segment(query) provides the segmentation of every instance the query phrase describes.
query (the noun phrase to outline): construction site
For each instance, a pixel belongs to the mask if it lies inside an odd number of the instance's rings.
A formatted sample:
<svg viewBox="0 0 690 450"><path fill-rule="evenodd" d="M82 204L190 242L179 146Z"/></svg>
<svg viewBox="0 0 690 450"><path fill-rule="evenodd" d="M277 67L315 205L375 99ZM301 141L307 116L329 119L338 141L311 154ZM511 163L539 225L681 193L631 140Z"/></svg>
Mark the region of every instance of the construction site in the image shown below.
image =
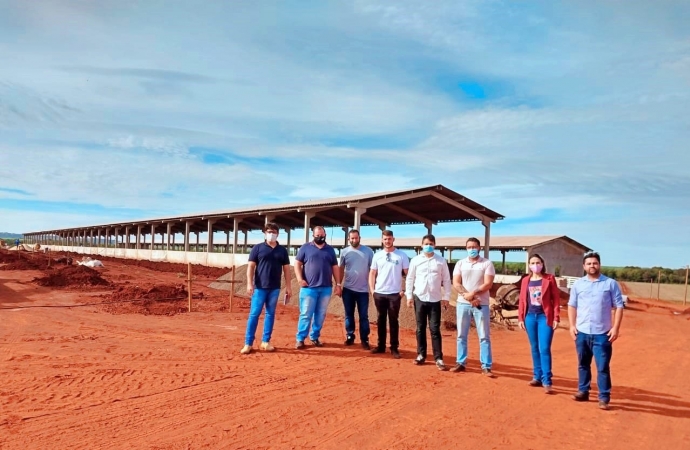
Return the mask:
<svg viewBox="0 0 690 450"><path fill-rule="evenodd" d="M629 295L620 340L614 345L612 409L602 414L594 402L582 404L570 399L577 388L577 361L567 319L568 284L588 247L565 236L491 237L490 226L503 216L440 185L412 190L255 209L25 233L25 244L0 249L0 336L3 386L0 390L0 448L137 448L166 449L227 448L448 448L452 447L557 449L689 448L690 395L685 389L690 363L684 356L689 343L690 311L678 305ZM247 285L248 232L271 220L285 228L288 248L309 240L309 228L318 225L350 229L422 225L420 236L441 222L481 222L484 253L540 250L561 266L561 322L553 340L554 396L528 386L532 373L528 337L515 324L519 275L498 273L491 293L494 378L481 377L476 333L470 333L468 371L456 374L412 365L416 350L414 310L403 307L400 314L402 360L345 346L342 299L332 297L322 335L324 348L293 349L299 312L297 299L278 307L272 342L278 351L240 355L249 308ZM442 318L443 355L448 365L456 359L455 291ZM454 250L462 250L464 237L440 239L438 249L452 265ZM399 239L400 248L418 252L418 239ZM206 243L193 242L190 235L206 231ZM290 231L303 227L298 244L292 242ZM374 335L376 310L370 301L369 315ZM226 232L226 241L219 244L212 235ZM300 290L293 277L292 292ZM381 243L371 239L372 249Z"/></svg>

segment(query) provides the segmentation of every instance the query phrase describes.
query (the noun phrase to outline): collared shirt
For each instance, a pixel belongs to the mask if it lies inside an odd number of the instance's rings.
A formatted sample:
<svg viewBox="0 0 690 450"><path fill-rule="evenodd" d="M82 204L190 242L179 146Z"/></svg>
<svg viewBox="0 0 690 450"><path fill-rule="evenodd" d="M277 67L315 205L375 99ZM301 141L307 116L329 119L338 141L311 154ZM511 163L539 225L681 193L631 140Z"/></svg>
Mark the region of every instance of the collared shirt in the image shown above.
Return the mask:
<svg viewBox="0 0 690 450"><path fill-rule="evenodd" d="M337 258L333 247L326 243L320 248L312 241L301 246L295 259L303 263L302 273L303 279L307 281L308 287L312 288L321 287L332 287L333 267L338 265Z"/></svg>
<svg viewBox="0 0 690 450"><path fill-rule="evenodd" d="M416 295L420 301L429 302L437 302L450 299L451 288L452 284L447 263L444 258L434 252L430 258L423 253L412 258L406 280L406 296L409 301Z"/></svg>
<svg viewBox="0 0 690 450"><path fill-rule="evenodd" d="M571 288L569 301L568 305L577 309L576 330L586 334L606 334L612 327L612 308L624 308L622 296L618 283L614 280L603 275L596 280L592 281L585 276L575 281Z"/></svg>
<svg viewBox="0 0 690 450"><path fill-rule="evenodd" d="M396 249L390 253L382 249L375 253L372 261L371 270L376 270L377 274L375 284L375 292L381 294L398 294L403 290L402 283L403 270L409 269L409 258L403 251Z"/></svg>
<svg viewBox="0 0 690 450"><path fill-rule="evenodd" d="M290 265L289 255L286 248L276 243L276 247L271 247L268 243L264 242L253 247L250 253L248 260L257 264L254 281L256 289L280 289L281 285L281 277L284 265Z"/></svg>
<svg viewBox="0 0 690 450"><path fill-rule="evenodd" d="M495 269L492 262L489 259L479 256L476 261L471 261L468 257L458 261L454 267L453 276L461 275L462 286L468 291L473 291L480 287L484 282L484 277L488 275L492 276L495 275ZM490 294L488 290L478 295L481 305L490 305ZM457 303L471 304L460 294L457 299Z"/></svg>
<svg viewBox="0 0 690 450"><path fill-rule="evenodd" d="M356 248L349 246L342 250L340 258L340 266L345 268L343 287L359 293L366 293L369 291L368 282L368 278L371 265L373 259L374 253L370 248L364 245L360 245Z"/></svg>

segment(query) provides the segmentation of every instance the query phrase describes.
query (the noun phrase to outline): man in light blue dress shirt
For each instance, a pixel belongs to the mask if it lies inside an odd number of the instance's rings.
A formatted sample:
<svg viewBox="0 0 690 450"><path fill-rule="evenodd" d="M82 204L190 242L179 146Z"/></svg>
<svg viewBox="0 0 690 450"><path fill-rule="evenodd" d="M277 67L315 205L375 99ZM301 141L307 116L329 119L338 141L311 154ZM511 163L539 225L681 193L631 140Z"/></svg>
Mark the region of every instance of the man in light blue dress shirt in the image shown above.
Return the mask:
<svg viewBox="0 0 690 450"><path fill-rule="evenodd" d="M624 304L618 282L600 274L600 257L598 253L590 252L584 255L583 266L587 275L577 280L571 288L568 310L571 335L576 344L578 359L578 392L572 397L575 401L588 402L591 380L591 362L594 357L597 369L597 385L599 393L599 408L605 410L609 409L611 387L610 364L612 353L612 344L618 337L623 315ZM611 313L615 308L615 314Z"/></svg>

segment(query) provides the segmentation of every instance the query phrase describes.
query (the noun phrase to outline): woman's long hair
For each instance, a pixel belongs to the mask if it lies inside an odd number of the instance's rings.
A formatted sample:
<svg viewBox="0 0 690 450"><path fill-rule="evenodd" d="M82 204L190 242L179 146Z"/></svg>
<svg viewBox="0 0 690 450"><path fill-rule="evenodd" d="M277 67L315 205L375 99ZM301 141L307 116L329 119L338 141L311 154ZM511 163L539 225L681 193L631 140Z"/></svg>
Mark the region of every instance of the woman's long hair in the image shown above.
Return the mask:
<svg viewBox="0 0 690 450"><path fill-rule="evenodd" d="M528 267L529 265L529 261L533 258L538 258L541 262L543 267L542 268L541 273L542 275L546 275L546 264L542 256L537 253L533 253L528 259ZM531 268L530 267L530 272L532 272Z"/></svg>

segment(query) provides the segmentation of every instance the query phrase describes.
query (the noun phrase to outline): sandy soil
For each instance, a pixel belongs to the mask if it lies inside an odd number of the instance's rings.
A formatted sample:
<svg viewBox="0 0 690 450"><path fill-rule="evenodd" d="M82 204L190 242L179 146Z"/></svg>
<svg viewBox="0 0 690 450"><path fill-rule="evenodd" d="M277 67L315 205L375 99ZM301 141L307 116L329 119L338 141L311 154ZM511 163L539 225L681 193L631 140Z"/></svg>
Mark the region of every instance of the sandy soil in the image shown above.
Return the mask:
<svg viewBox="0 0 690 450"><path fill-rule="evenodd" d="M176 286L184 282L177 274L111 262L99 273L112 284L106 287L45 288L30 281L46 274L35 270L0 271L0 377L0 449L71 448L81 449L314 448L417 449L421 448L538 449L690 449L690 393L686 391L689 378L690 315L642 303L632 303L625 316L621 339L616 343L612 366L614 386L611 411L598 411L595 400L582 405L569 399L578 386L574 346L565 329L558 329L553 346L556 395L550 396L526 385L531 378L531 363L526 336L519 331L493 330L494 380L483 377L478 370L476 336L471 335L469 372L463 373L438 372L433 365L414 367L415 339L413 330L401 330L402 360L367 353L358 346L344 347L343 321L337 316L328 316L322 337L327 346L299 351L293 349L298 310L280 305L273 340L279 351L241 356L248 301L237 299L233 313L227 312L227 294L194 284L194 312L150 313L130 307L108 313L110 305L70 307L79 304L118 300L113 294L136 285L148 292L155 286ZM455 358L455 335L444 330L445 361L451 365ZM23 308L42 305L65 306L58 308Z"/></svg>

